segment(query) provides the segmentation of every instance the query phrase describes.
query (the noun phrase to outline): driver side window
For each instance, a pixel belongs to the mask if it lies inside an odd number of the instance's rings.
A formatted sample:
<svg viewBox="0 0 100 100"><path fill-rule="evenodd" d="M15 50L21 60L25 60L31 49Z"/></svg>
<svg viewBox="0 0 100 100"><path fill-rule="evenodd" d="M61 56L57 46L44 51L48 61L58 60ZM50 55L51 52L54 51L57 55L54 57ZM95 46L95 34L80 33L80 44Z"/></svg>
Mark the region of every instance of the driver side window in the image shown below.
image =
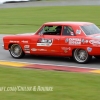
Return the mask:
<svg viewBox="0 0 100 100"><path fill-rule="evenodd" d="M45 34L43 33L47 32L48 28L49 27L45 26L40 30L39 34Z"/></svg>
<svg viewBox="0 0 100 100"><path fill-rule="evenodd" d="M39 33L39 34L48 35L61 35L62 26L44 26Z"/></svg>

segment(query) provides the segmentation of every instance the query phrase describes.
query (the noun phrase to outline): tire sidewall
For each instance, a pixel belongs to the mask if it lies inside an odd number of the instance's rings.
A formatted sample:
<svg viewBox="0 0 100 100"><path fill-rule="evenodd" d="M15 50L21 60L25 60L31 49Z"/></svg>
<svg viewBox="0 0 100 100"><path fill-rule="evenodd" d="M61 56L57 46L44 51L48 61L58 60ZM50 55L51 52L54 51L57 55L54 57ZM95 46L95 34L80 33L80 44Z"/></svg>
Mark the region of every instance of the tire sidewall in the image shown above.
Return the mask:
<svg viewBox="0 0 100 100"><path fill-rule="evenodd" d="M25 55L20 45L18 44L12 44L9 49L10 55L14 58L19 59L17 58L21 58ZM16 45L17 47L18 45L21 50L21 54L18 56L14 56L12 53L11 48L14 48L12 47Z"/></svg>
<svg viewBox="0 0 100 100"><path fill-rule="evenodd" d="M86 50L82 49L75 49L73 52L73 58L77 63L82 64L88 63L91 59L92 58L88 53ZM75 56L75 53L79 51L77 50L84 50L87 54L87 59L82 62L81 61L79 62Z"/></svg>

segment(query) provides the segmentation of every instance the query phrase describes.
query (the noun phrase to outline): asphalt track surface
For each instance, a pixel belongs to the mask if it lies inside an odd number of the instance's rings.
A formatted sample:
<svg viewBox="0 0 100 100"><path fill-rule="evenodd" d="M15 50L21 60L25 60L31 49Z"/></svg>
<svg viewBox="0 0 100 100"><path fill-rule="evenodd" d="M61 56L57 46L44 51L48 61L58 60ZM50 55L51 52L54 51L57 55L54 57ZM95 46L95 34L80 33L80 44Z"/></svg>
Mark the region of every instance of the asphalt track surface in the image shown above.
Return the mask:
<svg viewBox="0 0 100 100"><path fill-rule="evenodd" d="M74 5L75 6L80 5L78 6L83 5L100 5L100 0L61 0L47 1L41 0L43 1L36 1L30 2L16 3L12 3L0 4L0 8L11 8L24 7L31 7L44 6L69 6Z"/></svg>
<svg viewBox="0 0 100 100"><path fill-rule="evenodd" d="M23 62L33 63L42 64L47 64L60 65L69 66L73 67L71 66L82 67L96 68L100 68L100 60L98 60L94 58L93 58L89 64L78 64L72 60L71 60L67 58L55 57L51 57L37 56L27 55L22 59L15 59L10 56L9 51L7 51L2 48L2 43L3 45L2 37L5 35L0 35L0 60L14 61ZM42 1L35 2L37 1L31 2L23 3L23 6L22 3L19 3L15 4L17 3L6 4L2 4L1 3L0 8L9 8L24 7L39 6L64 6L69 5L67 6L74 5L100 5L100 0L80 0L80 3L79 1L78 3L79 0L76 0L76 4L74 0L73 0L69 2L69 0L65 0L67 1L51 2L53 1L47 2Z"/></svg>

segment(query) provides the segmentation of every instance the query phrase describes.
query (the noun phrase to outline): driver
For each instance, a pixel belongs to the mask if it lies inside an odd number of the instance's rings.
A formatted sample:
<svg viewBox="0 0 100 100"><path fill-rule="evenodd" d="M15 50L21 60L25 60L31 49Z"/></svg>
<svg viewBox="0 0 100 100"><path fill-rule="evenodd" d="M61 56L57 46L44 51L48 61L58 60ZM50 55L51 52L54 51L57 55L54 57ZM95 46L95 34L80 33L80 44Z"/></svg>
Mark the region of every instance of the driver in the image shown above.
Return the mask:
<svg viewBox="0 0 100 100"><path fill-rule="evenodd" d="M55 28L56 30L57 35L60 35L61 33L62 26L58 26Z"/></svg>

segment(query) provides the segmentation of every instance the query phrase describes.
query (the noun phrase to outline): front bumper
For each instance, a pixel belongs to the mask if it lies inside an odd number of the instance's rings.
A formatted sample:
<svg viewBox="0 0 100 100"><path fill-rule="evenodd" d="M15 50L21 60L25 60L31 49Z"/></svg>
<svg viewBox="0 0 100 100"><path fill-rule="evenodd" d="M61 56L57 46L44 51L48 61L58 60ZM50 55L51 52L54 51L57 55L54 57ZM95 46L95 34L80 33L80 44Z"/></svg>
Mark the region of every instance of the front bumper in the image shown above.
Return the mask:
<svg viewBox="0 0 100 100"><path fill-rule="evenodd" d="M4 45L2 45L3 50L4 49Z"/></svg>

